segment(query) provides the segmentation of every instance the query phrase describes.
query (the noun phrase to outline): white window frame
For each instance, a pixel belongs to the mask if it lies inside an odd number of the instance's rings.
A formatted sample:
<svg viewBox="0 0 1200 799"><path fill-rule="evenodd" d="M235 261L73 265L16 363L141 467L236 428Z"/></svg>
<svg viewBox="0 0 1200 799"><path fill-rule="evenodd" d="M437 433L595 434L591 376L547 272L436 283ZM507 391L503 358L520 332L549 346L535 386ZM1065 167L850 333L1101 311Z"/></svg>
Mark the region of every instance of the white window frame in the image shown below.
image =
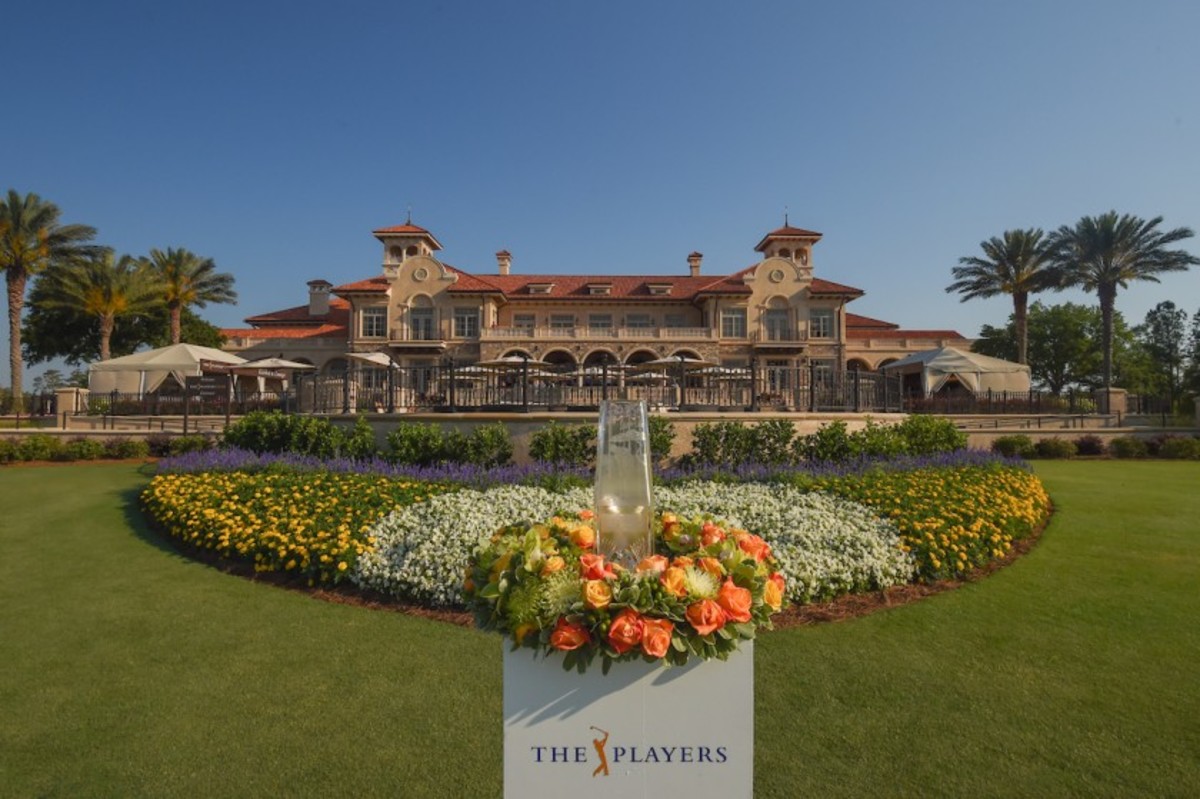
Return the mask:
<svg viewBox="0 0 1200 799"><path fill-rule="evenodd" d="M625 315L625 327L639 329L653 328L654 324L653 315L646 313L630 313Z"/></svg>
<svg viewBox="0 0 1200 799"><path fill-rule="evenodd" d="M721 312L721 326L720 330L721 338L739 338L743 339L747 337L747 308L723 308Z"/></svg>
<svg viewBox="0 0 1200 799"><path fill-rule="evenodd" d="M613 327L613 315L610 313L592 313L588 315L588 327L592 329L600 329L611 330Z"/></svg>
<svg viewBox="0 0 1200 799"><path fill-rule="evenodd" d="M809 311L809 337L815 339L831 339L836 338L835 330L836 326L836 313L835 309L815 308Z"/></svg>
<svg viewBox="0 0 1200 799"><path fill-rule="evenodd" d="M386 338L388 333L387 327L388 321L387 308L382 306L376 306L362 308L359 313L359 328L360 338Z"/></svg>
<svg viewBox="0 0 1200 799"><path fill-rule="evenodd" d="M575 316L572 314L551 314L549 318L549 327L553 330L572 330L576 325Z"/></svg>
<svg viewBox="0 0 1200 799"><path fill-rule="evenodd" d="M470 339L477 339L480 334L480 310L476 308L460 308L454 308L453 317L453 329L455 338Z"/></svg>

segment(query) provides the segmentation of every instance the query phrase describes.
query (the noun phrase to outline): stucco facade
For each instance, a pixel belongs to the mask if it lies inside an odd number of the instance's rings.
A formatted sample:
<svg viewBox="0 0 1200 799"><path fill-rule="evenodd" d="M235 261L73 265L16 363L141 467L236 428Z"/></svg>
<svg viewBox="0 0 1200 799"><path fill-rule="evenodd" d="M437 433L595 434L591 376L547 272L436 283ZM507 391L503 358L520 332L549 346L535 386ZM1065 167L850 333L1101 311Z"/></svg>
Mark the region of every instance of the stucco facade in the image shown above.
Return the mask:
<svg viewBox="0 0 1200 799"><path fill-rule="evenodd" d="M502 249L492 270L469 272L450 265L440 257L441 243L428 230L410 223L374 230L383 252L377 275L336 287L323 280L309 281L309 304L248 317L249 328L225 330L227 350L249 357L276 355L313 364L324 374L346 369L346 352L385 352L400 366L426 366L453 361L460 366L517 354L563 366L631 365L680 354L728 366L857 368L870 371L910 353L949 344L965 347L970 342L952 330L903 330L891 323L850 313L846 307L865 291L814 275L814 249L822 234L786 225L765 235L755 248L759 259L748 267L726 274L706 274L701 253L691 252L681 273L650 276L539 275L514 273L512 255Z"/></svg>

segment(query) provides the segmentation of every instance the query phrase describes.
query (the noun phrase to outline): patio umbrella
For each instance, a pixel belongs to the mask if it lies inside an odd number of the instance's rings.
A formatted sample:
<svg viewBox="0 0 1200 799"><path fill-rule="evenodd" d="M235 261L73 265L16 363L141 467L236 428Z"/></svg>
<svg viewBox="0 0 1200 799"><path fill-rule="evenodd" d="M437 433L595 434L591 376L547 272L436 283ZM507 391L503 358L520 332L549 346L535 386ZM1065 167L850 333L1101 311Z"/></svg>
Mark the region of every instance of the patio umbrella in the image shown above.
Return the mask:
<svg viewBox="0 0 1200 799"><path fill-rule="evenodd" d="M636 371L666 368L677 368L681 367L687 371L693 371L710 367L717 367L718 363L702 359L685 356L674 356L642 362L633 367Z"/></svg>
<svg viewBox="0 0 1200 799"><path fill-rule="evenodd" d="M642 372L631 375L625 379L627 383L665 383L670 381L671 377L665 373L661 372Z"/></svg>
<svg viewBox="0 0 1200 799"><path fill-rule="evenodd" d="M521 368L526 365L533 367L544 367L553 365L548 362L532 358L526 358L519 356L507 356L487 361L482 361L476 364L478 366L504 368Z"/></svg>
<svg viewBox="0 0 1200 799"><path fill-rule="evenodd" d="M244 364L240 364L235 368L239 370L248 369L261 369L276 370L280 369L307 370L316 369L314 365L284 359L276 357L268 357L245 362Z"/></svg>
<svg viewBox="0 0 1200 799"><path fill-rule="evenodd" d="M356 353L347 353L347 357L354 360L382 367L394 367L395 363L386 353L375 351L376 352Z"/></svg>

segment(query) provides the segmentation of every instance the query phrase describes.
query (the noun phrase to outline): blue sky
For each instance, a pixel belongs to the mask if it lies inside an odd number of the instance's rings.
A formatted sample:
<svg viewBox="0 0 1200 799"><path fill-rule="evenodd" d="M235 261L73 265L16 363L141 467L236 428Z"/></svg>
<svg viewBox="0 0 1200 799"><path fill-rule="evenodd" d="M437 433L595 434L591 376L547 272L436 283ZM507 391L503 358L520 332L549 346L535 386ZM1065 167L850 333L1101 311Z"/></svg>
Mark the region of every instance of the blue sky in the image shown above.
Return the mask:
<svg viewBox="0 0 1200 799"><path fill-rule="evenodd" d="M963 304L943 291L958 257L977 253L979 241L1013 227L1054 227L1112 209L1200 230L1200 5L1194 2L814 3L608 2L393 2L378 3L99 2L20 4L5 12L8 87L0 124L0 188L37 193L61 206L65 220L97 226L102 242L131 254L174 245L211 257L235 276L241 303L202 312L217 324L236 327L244 316L305 302L305 280L320 277L339 283L378 274L381 251L370 230L403 221L407 210L443 242L445 261L469 270L494 271L496 249L513 251L515 272L684 274L687 252L701 250L707 273L729 272L754 262L753 244L784 220L825 234L813 255L817 275L867 290L850 309L913 327L953 328L974 336L982 323L1000 324L1011 310L1005 299ZM1136 322L1159 300L1171 299L1192 313L1200 308L1200 269L1121 293L1117 307ZM1048 300L1095 301L1071 291Z"/></svg>

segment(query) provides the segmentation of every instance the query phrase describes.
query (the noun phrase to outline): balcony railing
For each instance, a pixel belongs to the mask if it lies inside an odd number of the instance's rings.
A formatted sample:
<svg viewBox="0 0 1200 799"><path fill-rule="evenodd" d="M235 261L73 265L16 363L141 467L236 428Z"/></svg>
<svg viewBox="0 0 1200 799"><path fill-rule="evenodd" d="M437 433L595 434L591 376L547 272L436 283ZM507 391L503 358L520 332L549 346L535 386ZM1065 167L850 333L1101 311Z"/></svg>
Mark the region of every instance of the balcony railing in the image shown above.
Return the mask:
<svg viewBox="0 0 1200 799"><path fill-rule="evenodd" d="M602 340L654 340L658 339L675 341L692 340L714 340L718 338L717 331L709 328L699 327L583 327L498 327L488 328L481 331L481 340L573 339Z"/></svg>

